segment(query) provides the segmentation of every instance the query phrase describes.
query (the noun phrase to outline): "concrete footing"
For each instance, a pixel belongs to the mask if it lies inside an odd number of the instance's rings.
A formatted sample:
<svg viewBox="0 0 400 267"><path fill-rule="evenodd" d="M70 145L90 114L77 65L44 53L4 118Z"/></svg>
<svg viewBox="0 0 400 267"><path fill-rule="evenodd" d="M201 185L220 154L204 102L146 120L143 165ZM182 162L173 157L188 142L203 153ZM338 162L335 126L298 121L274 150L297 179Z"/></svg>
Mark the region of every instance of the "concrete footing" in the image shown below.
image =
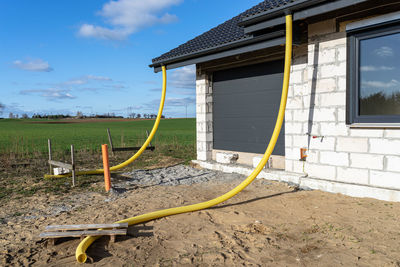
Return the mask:
<svg viewBox="0 0 400 267"><path fill-rule="evenodd" d="M262 178L277 181L296 184L303 189L314 189L334 193L339 193L354 197L368 197L388 201L400 202L400 190L396 190L384 188L380 188L363 185L358 185L354 184L308 177L303 174L270 169L263 169L257 177L258 178ZM220 171L227 173L238 173L246 176L250 175L253 170L254 169L249 166L234 164L224 164L213 161L207 161L193 160L192 162L203 168Z"/></svg>

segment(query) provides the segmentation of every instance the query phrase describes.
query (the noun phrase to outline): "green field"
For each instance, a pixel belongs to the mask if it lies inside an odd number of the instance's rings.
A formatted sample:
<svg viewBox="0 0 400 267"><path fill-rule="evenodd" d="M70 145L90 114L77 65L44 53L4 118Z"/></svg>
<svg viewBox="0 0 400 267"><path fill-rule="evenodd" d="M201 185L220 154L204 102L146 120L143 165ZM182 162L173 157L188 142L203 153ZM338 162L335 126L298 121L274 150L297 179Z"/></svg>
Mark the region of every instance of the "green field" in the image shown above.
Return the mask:
<svg viewBox="0 0 400 267"><path fill-rule="evenodd" d="M53 151L64 151L69 150L70 145L74 144L76 150L100 151L102 143L107 145L108 141L106 129L110 128L115 147L126 146L134 146L141 145L146 137L145 130L151 131L155 120L121 121L114 121L110 120L87 122L81 122L78 120L48 120L44 119L38 120L29 119L25 120L19 119L2 119L0 122L0 154L12 154L28 156L33 153L47 153L47 140L51 138ZM160 122L159 128L151 144L158 146L181 146L194 151L195 147L195 119L165 119Z"/></svg>

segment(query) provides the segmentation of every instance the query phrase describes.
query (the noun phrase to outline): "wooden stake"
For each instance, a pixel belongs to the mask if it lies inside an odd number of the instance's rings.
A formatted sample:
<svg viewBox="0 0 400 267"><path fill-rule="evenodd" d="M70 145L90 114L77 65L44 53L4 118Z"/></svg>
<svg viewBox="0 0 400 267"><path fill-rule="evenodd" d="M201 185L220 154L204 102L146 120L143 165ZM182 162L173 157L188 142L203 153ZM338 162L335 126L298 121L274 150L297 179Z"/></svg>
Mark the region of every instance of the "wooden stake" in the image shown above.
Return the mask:
<svg viewBox="0 0 400 267"><path fill-rule="evenodd" d="M75 184L75 168L74 153L74 147L75 146L71 145L71 156L72 172L72 185L74 188Z"/></svg>
<svg viewBox="0 0 400 267"><path fill-rule="evenodd" d="M107 130L108 138L110 146L112 153L113 157L114 155L114 149L112 140L110 132L110 130L108 127Z"/></svg>
<svg viewBox="0 0 400 267"><path fill-rule="evenodd" d="M48 147L49 157L49 161L53 160L52 159L52 154L51 143L51 139L48 139ZM50 175L54 174L53 173L52 165L53 164L49 163L50 169Z"/></svg>

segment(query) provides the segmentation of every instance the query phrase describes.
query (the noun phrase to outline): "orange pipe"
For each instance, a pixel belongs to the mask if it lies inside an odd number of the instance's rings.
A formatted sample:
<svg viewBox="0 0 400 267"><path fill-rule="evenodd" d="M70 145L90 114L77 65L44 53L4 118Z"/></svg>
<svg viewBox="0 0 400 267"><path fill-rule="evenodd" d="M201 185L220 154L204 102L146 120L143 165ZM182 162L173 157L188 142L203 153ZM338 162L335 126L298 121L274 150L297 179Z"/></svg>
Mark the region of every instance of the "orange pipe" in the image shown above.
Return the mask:
<svg viewBox="0 0 400 267"><path fill-rule="evenodd" d="M105 189L107 193L110 190L111 186L110 174L109 161L108 152L108 148L107 144L103 144L102 147L103 166L104 171Z"/></svg>

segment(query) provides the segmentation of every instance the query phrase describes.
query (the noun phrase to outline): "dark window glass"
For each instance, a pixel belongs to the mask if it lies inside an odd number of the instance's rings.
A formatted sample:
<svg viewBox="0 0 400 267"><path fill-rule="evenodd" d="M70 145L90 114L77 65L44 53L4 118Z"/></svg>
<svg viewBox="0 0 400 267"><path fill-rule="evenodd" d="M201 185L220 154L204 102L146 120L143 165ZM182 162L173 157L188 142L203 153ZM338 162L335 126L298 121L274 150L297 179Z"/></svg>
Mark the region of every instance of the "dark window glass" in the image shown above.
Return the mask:
<svg viewBox="0 0 400 267"><path fill-rule="evenodd" d="M358 110L358 116L371 115L400 115L400 33L383 35L372 38L362 39L359 40L359 79Z"/></svg>

